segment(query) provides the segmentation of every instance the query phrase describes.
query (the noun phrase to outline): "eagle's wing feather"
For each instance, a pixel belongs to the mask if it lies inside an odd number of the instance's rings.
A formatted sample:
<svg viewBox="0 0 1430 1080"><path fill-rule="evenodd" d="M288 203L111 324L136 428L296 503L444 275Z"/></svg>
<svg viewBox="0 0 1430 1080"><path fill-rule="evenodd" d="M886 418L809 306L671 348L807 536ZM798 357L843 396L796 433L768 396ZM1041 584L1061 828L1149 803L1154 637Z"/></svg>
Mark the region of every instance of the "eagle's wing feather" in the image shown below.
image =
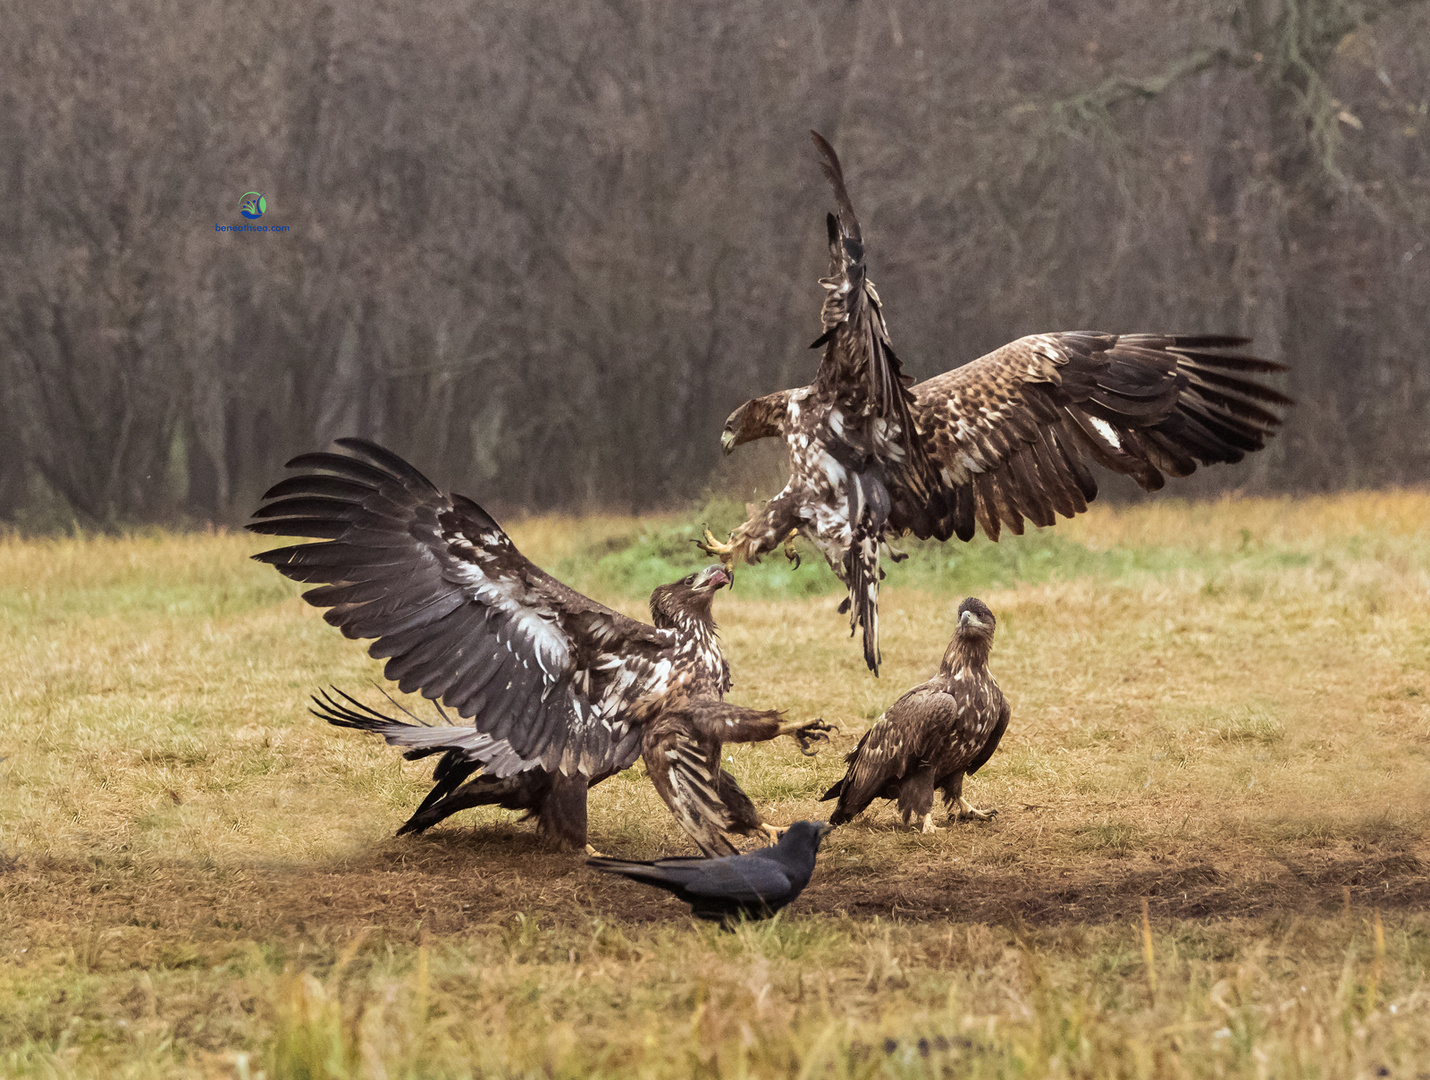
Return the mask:
<svg viewBox="0 0 1430 1080"><path fill-rule="evenodd" d="M839 160L832 146L818 132L811 132L824 172L833 189L839 213L827 215L830 256L830 276L819 280L826 292L821 314L824 333L814 344L824 349L815 385L838 400L846 409L878 426L878 432L850 433L857 450L874 451L874 441L887 440L899 447L895 460L884 461L885 466L902 472L904 486L920 488L925 464L919 443L913 436L911 381L892 348L877 292L867 276L862 232L846 188Z"/></svg>
<svg viewBox="0 0 1430 1080"><path fill-rule="evenodd" d="M1088 332L1064 332L1023 337L983 357L912 387L914 418L920 440L941 482L933 495L921 495L891 477L891 527L926 537L971 539L977 524L994 540L1004 526L1021 534L1025 517L1041 527L1083 511L1098 489L1088 461L1132 477L1147 490L1159 490L1166 474L1185 477L1200 464L1236 461L1264 445L1281 421L1274 408L1289 405L1291 400L1253 377L1285 370L1285 366L1237 351L1248 339L1222 336L1118 335Z"/></svg>
<svg viewBox="0 0 1430 1080"><path fill-rule="evenodd" d="M713 758L708 745L693 737L687 725L670 722L671 718L663 714L660 724L648 727L644 734L642 752L648 774L657 792L681 826L708 858L735 854L737 850L726 834L736 824L720 793L718 742Z"/></svg>
<svg viewBox="0 0 1430 1080"><path fill-rule="evenodd" d="M988 736L983 746L966 767L965 772L969 775L975 774L994 754L1008 725L1011 715L1011 708L1007 700L999 696L1000 705L999 714L993 729Z"/></svg>
<svg viewBox="0 0 1430 1080"><path fill-rule="evenodd" d="M704 696L668 700L658 717L643 732L642 755L654 786L677 820L707 856L730 854L737 850L725 834L759 825L758 815L732 775L722 772L719 752L723 743L765 741L779 734L781 714L776 711L757 710Z"/></svg>
<svg viewBox="0 0 1430 1080"><path fill-rule="evenodd" d="M891 782L899 780L909 771L911 764L930 756L930 735L956 718L956 708L948 697L922 684L901 696L864 736L847 759L849 768L837 791L831 790L825 797L837 795L839 802L831 821L841 823L857 815L882 793Z"/></svg>
<svg viewBox="0 0 1430 1080"><path fill-rule="evenodd" d="M370 654L388 660L385 671L404 691L442 700L492 741L494 757L486 762L487 771L502 777L532 766L594 775L634 756L641 733L619 714L640 697L658 697L671 689L673 634L630 619L570 589L525 559L491 516L469 498L445 495L397 455L362 439L341 439L341 453L304 454L288 463L300 472L269 490L249 529L271 535L312 537L327 541L281 548L255 556L294 580L320 585L304 594L309 602L329 609L323 617L350 638L375 638Z"/></svg>

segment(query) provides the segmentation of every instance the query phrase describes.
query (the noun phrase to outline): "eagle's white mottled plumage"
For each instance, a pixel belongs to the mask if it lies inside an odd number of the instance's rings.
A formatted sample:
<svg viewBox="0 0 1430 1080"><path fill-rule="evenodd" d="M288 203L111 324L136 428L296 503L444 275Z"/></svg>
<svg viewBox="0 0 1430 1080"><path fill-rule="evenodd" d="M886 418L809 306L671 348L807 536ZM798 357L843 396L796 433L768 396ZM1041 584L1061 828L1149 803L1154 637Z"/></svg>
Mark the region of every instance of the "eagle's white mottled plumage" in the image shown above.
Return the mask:
<svg viewBox="0 0 1430 1080"><path fill-rule="evenodd" d="M1274 409L1291 402L1254 376L1286 370L1282 365L1239 353L1247 339L1227 336L1123 335L1078 331L1031 335L914 386L893 351L878 294L867 275L864 240L833 147L814 134L823 169L832 186L838 212L827 217L831 264L822 311L821 362L813 384L752 399L729 417L721 440L727 452L750 440L780 435L789 447L790 479L785 488L733 532L727 544L707 540L706 549L732 565L736 560L756 561L798 532L814 542L848 589L851 630L862 627L865 660L876 673L879 657L876 621L880 541L908 533L922 538L970 540L978 528L995 541L1004 527L1021 534L1025 519L1043 527L1083 511L1098 489L1088 462L1131 476L1148 491L1160 488L1166 475L1186 476L1200 464L1234 462L1264 445L1281 421Z"/></svg>
<svg viewBox="0 0 1430 1080"><path fill-rule="evenodd" d="M480 506L460 496L443 494L398 455L363 440L343 439L340 453L302 455L289 465L305 471L271 488L249 528L273 535L314 537L326 542L283 548L256 556L295 580L320 584L303 595L349 638L375 638L369 652L388 661L385 672L404 691L441 701L471 725L430 727L408 724L330 697L317 702L320 715L338 724L371 730L419 755L442 752L434 790L408 827L423 828L452 810L481 803L483 791L499 791L502 803L543 815L548 800L559 799L557 833L568 842L585 842L585 789L645 756L656 788L703 851L720 855L734 850L726 833L756 831L762 822L738 784L718 767L720 743L772 738L787 731L776 714L724 704L729 678L710 609L714 593L731 579L716 565L655 590L650 601L654 626L629 618L574 591L533 565ZM679 750L673 759L652 752L658 743Z"/></svg>

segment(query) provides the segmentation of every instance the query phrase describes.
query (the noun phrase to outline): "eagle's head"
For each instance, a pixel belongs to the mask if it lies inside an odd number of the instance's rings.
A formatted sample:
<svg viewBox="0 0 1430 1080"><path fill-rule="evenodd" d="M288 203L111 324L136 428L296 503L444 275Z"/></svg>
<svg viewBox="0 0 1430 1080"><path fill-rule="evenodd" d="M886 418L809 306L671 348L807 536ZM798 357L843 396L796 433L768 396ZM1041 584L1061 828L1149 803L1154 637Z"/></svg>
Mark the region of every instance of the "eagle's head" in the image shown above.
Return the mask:
<svg viewBox="0 0 1430 1080"><path fill-rule="evenodd" d="M996 628L996 618L988 607L978 598L968 597L959 605L957 635L966 638L981 638L991 642Z"/></svg>
<svg viewBox="0 0 1430 1080"><path fill-rule="evenodd" d="M721 445L725 453L731 453L735 447L761 438L779 436L783 434L788 415L788 391L781 391L748 401L733 412L726 421L721 436Z"/></svg>
<svg viewBox="0 0 1430 1080"><path fill-rule="evenodd" d="M708 622L713 596L719 589L731 583L731 574L718 562L677 581L657 587L650 596L650 608L654 624L659 628L670 629L686 623L691 617Z"/></svg>
<svg viewBox="0 0 1430 1080"><path fill-rule="evenodd" d="M941 669L945 674L963 669L977 670L987 665L997 621L990 609L980 599L969 597L962 601L958 609L958 624L944 656Z"/></svg>

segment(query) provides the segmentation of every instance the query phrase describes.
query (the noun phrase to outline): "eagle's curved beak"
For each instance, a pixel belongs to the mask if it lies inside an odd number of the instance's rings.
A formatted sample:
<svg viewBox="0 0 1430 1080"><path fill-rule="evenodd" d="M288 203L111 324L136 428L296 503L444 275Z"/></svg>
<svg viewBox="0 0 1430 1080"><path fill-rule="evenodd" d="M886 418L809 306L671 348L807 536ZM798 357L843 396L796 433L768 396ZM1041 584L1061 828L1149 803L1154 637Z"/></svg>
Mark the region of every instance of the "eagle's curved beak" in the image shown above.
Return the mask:
<svg viewBox="0 0 1430 1080"><path fill-rule="evenodd" d="M736 442L735 432L727 428L722 431L720 439L722 449L725 454L731 454L735 448Z"/></svg>
<svg viewBox="0 0 1430 1080"><path fill-rule="evenodd" d="M697 584L697 588L714 590L730 584L732 579L730 574L723 565L717 563L706 568Z"/></svg>
<svg viewBox="0 0 1430 1080"><path fill-rule="evenodd" d="M959 616L959 625L960 629L969 627L978 628L982 628L983 624L975 614L971 611L963 611Z"/></svg>

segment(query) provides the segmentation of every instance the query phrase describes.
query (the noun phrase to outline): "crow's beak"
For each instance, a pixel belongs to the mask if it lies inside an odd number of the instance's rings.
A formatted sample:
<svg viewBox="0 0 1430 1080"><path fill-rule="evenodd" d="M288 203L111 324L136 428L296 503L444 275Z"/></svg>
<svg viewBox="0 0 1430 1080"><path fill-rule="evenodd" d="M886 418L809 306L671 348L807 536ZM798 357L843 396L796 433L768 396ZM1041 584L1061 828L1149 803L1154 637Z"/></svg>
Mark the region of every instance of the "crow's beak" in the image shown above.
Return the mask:
<svg viewBox="0 0 1430 1080"><path fill-rule="evenodd" d="M834 830L835 827L827 822L821 822L817 824L817 835L821 840Z"/></svg>
<svg viewBox="0 0 1430 1080"><path fill-rule="evenodd" d="M735 433L728 429L722 431L720 440L722 449L725 454L731 453L735 448Z"/></svg>

